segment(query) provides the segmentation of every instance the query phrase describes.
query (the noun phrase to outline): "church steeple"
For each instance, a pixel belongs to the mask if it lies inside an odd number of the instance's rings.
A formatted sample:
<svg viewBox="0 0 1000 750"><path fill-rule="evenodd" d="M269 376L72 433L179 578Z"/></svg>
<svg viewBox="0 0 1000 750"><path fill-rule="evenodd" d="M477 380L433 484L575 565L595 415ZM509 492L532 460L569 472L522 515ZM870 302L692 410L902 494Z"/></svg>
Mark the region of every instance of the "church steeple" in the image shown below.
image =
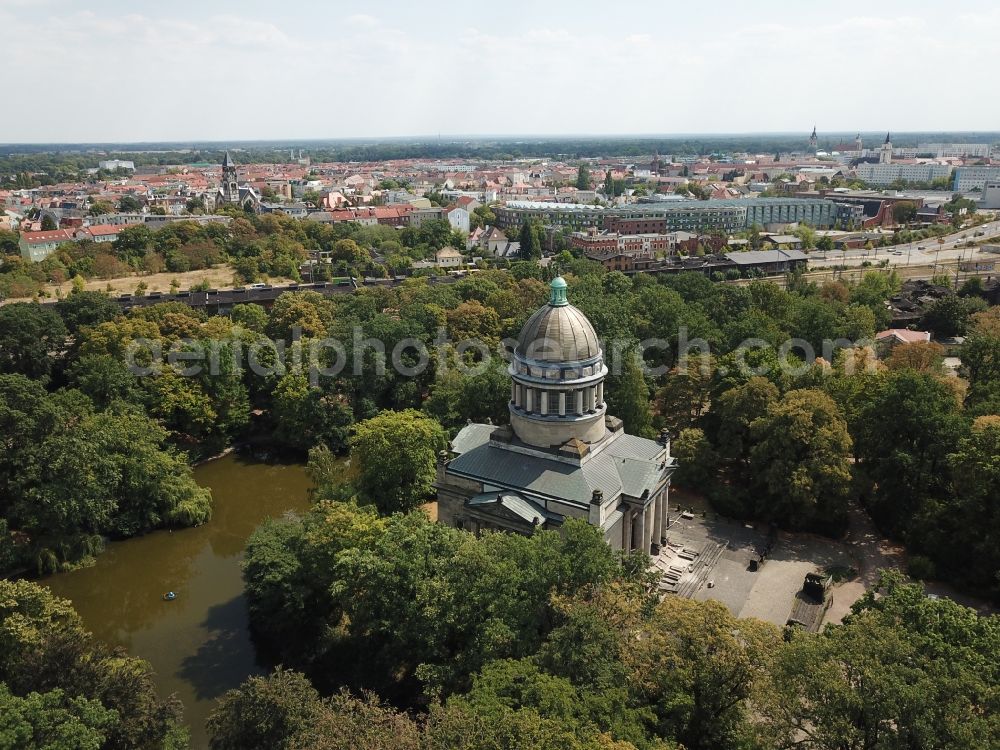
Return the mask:
<svg viewBox="0 0 1000 750"><path fill-rule="evenodd" d="M222 181L221 185L222 199L222 203L235 204L239 202L239 192L237 171L235 163L227 150L222 161Z"/></svg>
<svg viewBox="0 0 1000 750"><path fill-rule="evenodd" d="M809 139L809 143L810 149L814 151L817 150L818 144L818 138L815 124L812 133Z"/></svg>
<svg viewBox="0 0 1000 750"><path fill-rule="evenodd" d="M886 138L880 150L879 157L879 162L885 164L891 163L893 150L892 144L890 138L890 134L887 132Z"/></svg>

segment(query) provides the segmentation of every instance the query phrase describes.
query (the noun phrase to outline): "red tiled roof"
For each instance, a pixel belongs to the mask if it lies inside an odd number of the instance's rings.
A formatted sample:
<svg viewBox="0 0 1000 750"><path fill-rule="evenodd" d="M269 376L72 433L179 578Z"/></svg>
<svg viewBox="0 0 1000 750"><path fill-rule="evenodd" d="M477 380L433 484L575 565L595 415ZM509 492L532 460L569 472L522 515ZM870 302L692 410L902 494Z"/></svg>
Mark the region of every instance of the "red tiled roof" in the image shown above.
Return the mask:
<svg viewBox="0 0 1000 750"><path fill-rule="evenodd" d="M115 235L120 232L122 227L118 226L103 224L105 225L93 225L84 229L93 236L102 236Z"/></svg>
<svg viewBox="0 0 1000 750"><path fill-rule="evenodd" d="M876 339L879 340L890 338L895 338L904 343L928 342L931 338L930 332L905 329L889 329L876 333Z"/></svg>
<svg viewBox="0 0 1000 750"><path fill-rule="evenodd" d="M67 230L53 230L34 232L21 232L21 239L31 244L42 244L60 240L69 241L73 239L72 234Z"/></svg>

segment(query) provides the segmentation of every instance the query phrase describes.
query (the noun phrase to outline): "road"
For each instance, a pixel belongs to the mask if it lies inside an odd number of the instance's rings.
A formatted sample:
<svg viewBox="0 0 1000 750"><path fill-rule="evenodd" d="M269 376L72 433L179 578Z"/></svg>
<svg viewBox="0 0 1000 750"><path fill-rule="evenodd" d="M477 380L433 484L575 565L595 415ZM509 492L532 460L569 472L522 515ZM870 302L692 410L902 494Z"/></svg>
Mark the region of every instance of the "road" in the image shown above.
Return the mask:
<svg viewBox="0 0 1000 750"><path fill-rule="evenodd" d="M930 238L891 247L871 250L860 249L843 251L814 251L810 254L809 269L821 269L833 266L858 266L867 261L873 264L888 259L892 266L931 265L941 262L961 260L985 260L1000 261L1000 254L985 253L978 248L959 247L970 241L980 242L1000 237L1000 221L993 221L938 238ZM975 237L980 231L984 234ZM945 242L939 243L939 238Z"/></svg>

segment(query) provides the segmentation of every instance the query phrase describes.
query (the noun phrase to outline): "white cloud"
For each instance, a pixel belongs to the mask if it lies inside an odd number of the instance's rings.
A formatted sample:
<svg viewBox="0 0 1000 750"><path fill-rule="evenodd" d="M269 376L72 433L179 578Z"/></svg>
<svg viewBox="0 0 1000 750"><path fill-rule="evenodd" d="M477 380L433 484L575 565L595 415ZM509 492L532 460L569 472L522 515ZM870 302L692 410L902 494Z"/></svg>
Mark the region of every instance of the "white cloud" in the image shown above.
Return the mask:
<svg viewBox="0 0 1000 750"><path fill-rule="evenodd" d="M1000 103L982 85L999 62L1000 9L975 7L930 17L918 7L894 14L888 9L826 19L792 12L768 14L762 10L739 17L722 9L668 13L657 4L645 15L599 6L563 18L544 5L535 13L455 6L450 13L339 14L334 6L305 15L276 8L267 13L198 15L196 5L130 6L127 13L87 10L69 2L25 12L17 0L0 0L0 64L26 102L0 121L0 141L104 141L369 136L450 133L622 133L787 131L819 126L821 130L994 129L1000 121Z"/></svg>

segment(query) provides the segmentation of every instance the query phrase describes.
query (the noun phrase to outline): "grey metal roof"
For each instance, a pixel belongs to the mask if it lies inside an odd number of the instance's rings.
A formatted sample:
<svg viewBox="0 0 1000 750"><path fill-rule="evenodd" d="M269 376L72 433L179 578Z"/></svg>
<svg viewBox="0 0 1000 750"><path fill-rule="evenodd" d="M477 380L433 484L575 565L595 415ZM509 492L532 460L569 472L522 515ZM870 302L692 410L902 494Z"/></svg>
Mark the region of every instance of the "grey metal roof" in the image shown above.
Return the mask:
<svg viewBox="0 0 1000 750"><path fill-rule="evenodd" d="M539 361L557 363L584 361L596 357L600 354L599 338L589 320L578 308L568 304L558 305L547 304L532 315L524 325L518 339L517 352L520 356Z"/></svg>
<svg viewBox="0 0 1000 750"><path fill-rule="evenodd" d="M470 424L463 428L452 444L462 446L460 454L449 462L448 470L486 483L522 491L526 494L559 499L582 505L589 505L594 490L599 488L607 499L624 494L640 498L644 489L653 491L659 483L663 471L658 460L664 448L655 441L623 433L614 439L598 453L577 465L552 458L526 454L489 443L489 435L495 427L491 425Z"/></svg>
<svg viewBox="0 0 1000 750"><path fill-rule="evenodd" d="M559 520L559 516L548 511L538 504L518 493L509 491L500 493L494 492L482 493L473 497L468 500L468 505L474 507L492 505L497 503L529 523L534 523L535 519L550 521Z"/></svg>
<svg viewBox="0 0 1000 750"><path fill-rule="evenodd" d="M621 492L621 484L616 472L613 478L608 473L586 475L578 466L552 459L547 459L492 446L487 443L471 449L452 459L448 466L449 471L471 477L484 482L516 489L546 497L561 499L581 505L588 505L594 489L599 488L608 496L615 496ZM600 482L595 486L591 485L590 480Z"/></svg>
<svg viewBox="0 0 1000 750"><path fill-rule="evenodd" d="M470 423L460 431L452 441L452 451L457 454L462 454L475 447L483 444L489 441L490 435L497 426L486 424Z"/></svg>

